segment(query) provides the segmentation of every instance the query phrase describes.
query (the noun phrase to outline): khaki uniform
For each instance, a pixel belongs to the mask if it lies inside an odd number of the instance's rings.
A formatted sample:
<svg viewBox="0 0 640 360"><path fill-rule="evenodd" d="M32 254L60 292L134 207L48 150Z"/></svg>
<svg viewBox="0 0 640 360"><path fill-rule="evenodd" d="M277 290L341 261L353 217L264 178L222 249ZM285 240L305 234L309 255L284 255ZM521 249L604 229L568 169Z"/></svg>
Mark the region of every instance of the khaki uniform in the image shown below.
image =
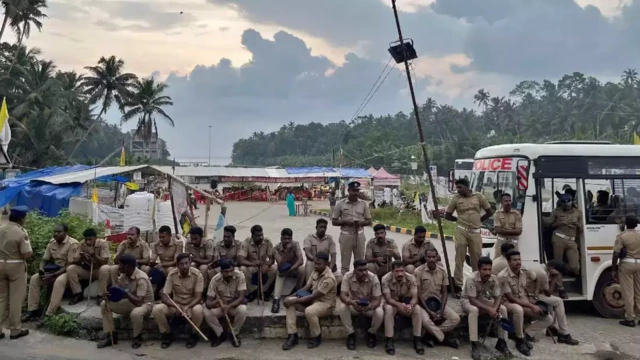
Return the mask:
<svg viewBox="0 0 640 360"><path fill-rule="evenodd" d="M151 254L150 258L151 262L158 262L158 266L162 271L166 277L172 270L176 268L176 264L175 263L177 255L181 252L183 248L182 243L178 243L173 237L167 246L163 245L160 241L157 241L151 245Z"/></svg>
<svg viewBox="0 0 640 360"><path fill-rule="evenodd" d="M343 225L341 228L341 233L339 238L339 242L341 251L341 273L344 274L348 272L352 261L352 253L355 260L364 259L366 236L365 238L364 229L361 225L356 229L352 227ZM338 201L334 208L332 215L332 220L357 221L362 222L366 220L371 220L370 210L367 202L359 199L355 202L351 202L347 198Z"/></svg>
<svg viewBox="0 0 640 360"><path fill-rule="evenodd" d="M67 267L67 271L66 273L68 278L69 286L73 294L78 294L82 292L82 289L80 283L80 279L93 281L99 279L99 268L94 267L92 274L90 265L88 270L80 265L71 264ZM74 257L73 262L78 262L81 258L80 254L83 252L89 254L93 257L93 254L97 254L97 256L105 261L105 265L110 262L110 254L108 241L101 239L96 239L96 240L92 249L87 247L84 242L79 245L79 249ZM91 275L92 279L88 279Z"/></svg>
<svg viewBox="0 0 640 360"><path fill-rule="evenodd" d="M196 298L201 297L204 289L203 277L197 269L190 268L187 276L183 278L180 274L180 270L176 268L168 274L163 291L167 295L172 298L177 305L186 305L192 302ZM152 315L158 325L161 334L168 333L170 330L167 318L180 313L175 307L170 307L162 303L154 306L152 310ZM202 304L197 304L191 310L191 321L199 328L204 316Z"/></svg>
<svg viewBox="0 0 640 360"><path fill-rule="evenodd" d="M115 284L119 287L123 288L127 291L143 301L142 305L137 307L126 298L118 302L113 302L109 301L107 306L107 302L103 300L101 303L101 311L103 322L103 333L110 333L115 331L114 323L112 313L129 316L131 320L133 328L133 336L135 337L140 335L142 331L144 323L144 318L151 315L154 298L152 286L147 274L137 268L130 277L125 274L120 274Z"/></svg>
<svg viewBox="0 0 640 360"><path fill-rule="evenodd" d="M277 263L278 267L285 263L289 263L293 265L299 260L304 261L301 249L299 243L293 241L288 249L283 249L282 243L278 243L274 248L274 253L279 254L282 263ZM288 275L280 274L278 271L275 281L274 298L279 299L282 294L284 283L286 276L297 278L297 288L301 288L304 283L305 277L305 266L301 266L294 272L289 271Z"/></svg>
<svg viewBox="0 0 640 360"><path fill-rule="evenodd" d="M336 280L331 270L327 267L324 272L320 273L314 272L304 288L306 290L312 291L312 293L319 292L324 295L317 299L314 303L308 306L298 304L286 308L286 321L288 334L297 334L297 322L296 311L303 312L309 324L310 332L310 337L316 337L321 334L321 330L319 321L321 317L325 317L332 314L336 306L337 286Z"/></svg>
<svg viewBox="0 0 640 360"><path fill-rule="evenodd" d="M238 263L238 258L237 256L242 246L242 242L234 239L231 247L227 248L224 244L223 240L214 243L214 261L218 261L222 259L229 259L233 261L236 266L236 269L239 270ZM211 278L220 272L220 267L216 267L215 269L209 270L209 277Z"/></svg>
<svg viewBox="0 0 640 360"><path fill-rule="evenodd" d="M554 325L558 328L559 333L563 335L569 335L569 332L564 304L562 299L556 296L546 296L544 291L550 291L550 280L547 271L541 269L535 274L536 280L528 282L527 291L529 294L529 300L534 303L538 300L544 301L553 308Z"/></svg>
<svg viewBox="0 0 640 360"><path fill-rule="evenodd" d="M398 247L394 240L386 237L384 244L379 244L376 238L371 238L367 243L365 253L365 258L370 257L375 258L384 257L387 262L386 266L380 266L376 263L370 261L367 265L369 271L375 274L380 278L390 271L392 269L390 267L393 260L393 256L387 256L388 248L395 252L399 253Z"/></svg>
<svg viewBox="0 0 640 360"><path fill-rule="evenodd" d="M303 241L303 250L309 250L314 256L320 252L324 252L330 255L332 260L335 261L334 257L337 252L335 242L331 235L325 234L324 238L319 238L316 233L308 235ZM305 282L308 282L314 272L314 261L308 257L305 266ZM333 273L338 284L340 284L342 280L342 274L337 270Z"/></svg>
<svg viewBox="0 0 640 360"><path fill-rule="evenodd" d="M226 306L239 297L241 291L247 291L247 285L244 274L238 270L234 270L231 280L227 282L223 279L223 275L220 273L213 277L208 288L208 296L221 299ZM204 316L207 323L218 337L223 333L223 328L218 320L225 316L219 307L214 309L204 308ZM233 330L235 334L238 334L248 315L246 305L242 304L234 308L228 309L228 315L233 317Z"/></svg>
<svg viewBox="0 0 640 360"><path fill-rule="evenodd" d="M551 214L548 221L554 228L552 238L552 242L554 255L554 259L563 262L563 255L566 253L569 269L576 275L580 275L580 262L578 248L576 240L582 229L582 215L580 210L572 207L569 211L565 211L561 208L556 208Z"/></svg>
<svg viewBox="0 0 640 360"><path fill-rule="evenodd" d="M250 262L259 261L265 264L274 259L274 246L270 239L265 237L263 241L259 246L255 244L252 238L248 237L243 243L237 255L243 257ZM245 275L249 294L259 288L255 285L251 282L253 274L259 271L259 267L253 267L241 266L241 270ZM267 276L267 281L262 288L264 292L272 285L275 280L277 272L277 268L275 263L268 269L267 274L262 274L262 276Z"/></svg>
<svg viewBox="0 0 640 360"><path fill-rule="evenodd" d="M469 299L474 298L486 305L492 306L497 298L501 298L501 290L495 275L491 275L487 282L483 283L479 274L476 270L470 277L466 278L461 294L462 298L461 305L464 312L468 314L469 332L470 342L478 342L478 319L481 310L470 303ZM501 327L497 327L498 335L499 339L507 340L507 333ZM498 312L503 318L507 318L508 314L506 307L500 304Z"/></svg>
<svg viewBox="0 0 640 360"><path fill-rule="evenodd" d="M516 209L511 209L511 211L507 212L500 210L495 213L494 218L494 227L499 227L505 230L522 230L522 218L520 213ZM495 259L502 255L501 250L501 245L504 243L511 243L515 246L515 250L518 250L518 246L519 236L507 235L503 235L498 233L496 242L494 247Z"/></svg>
<svg viewBox="0 0 640 360"><path fill-rule="evenodd" d="M351 271L344 275L341 286L341 293L349 294L346 297L357 302L360 298L367 298L371 304L374 297L382 297L381 285L377 276L372 272L368 272L367 276L363 282L358 282L354 271ZM361 314L371 318L371 326L367 332L375 335L381 326L384 320L384 312L382 303L377 307ZM341 320L348 334L354 333L354 329L352 323L352 315L360 315L353 306L348 306L341 302L338 309Z"/></svg>
<svg viewBox="0 0 640 360"><path fill-rule="evenodd" d="M65 267L72 262L79 246L78 240L68 236L59 244L53 239L51 239L45 250L42 260L46 263L52 262L60 266ZM60 305L65 290L68 284L68 274L63 273L54 280L53 288L51 293L49 306L46 311L46 315L53 315L57 310ZM28 311L34 311L38 309L43 277L37 273L32 276L29 284L28 299Z"/></svg>
<svg viewBox="0 0 640 360"><path fill-rule="evenodd" d="M21 330L21 314L23 302L27 291L27 279L26 264L22 256L32 251L27 232L18 223L10 222L0 227L0 331L2 331L2 325L4 324L5 314L8 306L8 320L7 325L12 335L17 335Z"/></svg>
<svg viewBox="0 0 640 360"><path fill-rule="evenodd" d="M501 271L508 267L508 262L505 256L501 255L493 260L492 269L492 274L497 276Z"/></svg>
<svg viewBox="0 0 640 360"><path fill-rule="evenodd" d="M509 302L505 303L508 313L512 315L515 327L515 333L518 338L524 338L524 317L526 316L535 320L531 325L527 327L526 332L533 338L539 335L554 322L552 315L538 315L528 308L524 308L520 305L515 303ZM515 298L529 301L529 294L527 290L527 284L536 280L536 276L535 272L522 268L518 274L514 274L510 268L506 268L500 272L497 276L498 281L500 285L502 294L511 294Z"/></svg>
<svg viewBox="0 0 640 360"><path fill-rule="evenodd" d="M426 250L431 249L435 249L435 247L431 241L426 240L421 244L419 246L413 237L409 242L405 243L402 250L402 257L404 261L420 259L422 257L426 255ZM420 262L409 265L406 265L404 269L410 274L413 274L416 268L420 266Z"/></svg>
<svg viewBox="0 0 640 360"><path fill-rule="evenodd" d="M138 260L149 261L150 257L150 250L148 244L139 239L133 247L127 240L118 245L115 256L116 258L122 255L127 254L134 256ZM99 270L99 284L100 282L99 291L103 294L107 292L108 283L115 284L119 276L118 269L118 265L102 265ZM147 273L149 272L149 267L146 265L139 265L140 269Z"/></svg>
<svg viewBox="0 0 640 360"><path fill-rule="evenodd" d="M619 277L621 289L625 304L625 316L626 320L634 321L636 317L640 317L640 232L633 230L627 230L617 236L613 250L619 253L624 246L627 251L627 255L624 259L620 259L619 268Z"/></svg>
<svg viewBox="0 0 640 360"><path fill-rule="evenodd" d="M208 256L213 262L214 258L214 245L213 240L206 239L202 239L200 245L196 247L191 241L187 241L185 247L185 253L191 254L194 259L205 260ZM198 269L203 276L204 281L205 285L209 283L209 264L198 265L194 262L192 262L192 266Z"/></svg>
<svg viewBox="0 0 640 360"><path fill-rule="evenodd" d="M473 192L470 196L464 197L458 194L453 197L446 210L449 213L457 212L457 221L455 239L455 251L456 249L454 277L457 286L462 286L463 282L463 266L468 250L470 257L470 261L473 271L477 271L477 262L482 253L481 218L481 210L487 211L491 209L490 205L482 194Z"/></svg>
<svg viewBox="0 0 640 360"><path fill-rule="evenodd" d="M430 297L435 297L442 301L442 287L450 285L446 271L442 267L436 266L435 270L431 271L426 263L415 270L415 276L418 287L419 298L422 302ZM426 324L425 329L433 335L441 342L444 338L444 333L454 330L460 321L459 315L452 309L447 305L442 313L442 317L445 321L440 326L436 326L427 314L427 320L422 322Z"/></svg>
<svg viewBox="0 0 640 360"><path fill-rule="evenodd" d="M402 281L395 280L394 274L391 272L383 276L381 280L382 292L390 296L391 299L402 303L401 298L410 297L417 294L418 290L416 280L414 276L405 272ZM385 337L392 338L394 335L395 316L398 309L394 306L386 303L384 305L384 317ZM413 336L421 336L423 321L427 315L421 307L417 305L414 306L410 315L412 320ZM405 316L403 313L398 314Z"/></svg>

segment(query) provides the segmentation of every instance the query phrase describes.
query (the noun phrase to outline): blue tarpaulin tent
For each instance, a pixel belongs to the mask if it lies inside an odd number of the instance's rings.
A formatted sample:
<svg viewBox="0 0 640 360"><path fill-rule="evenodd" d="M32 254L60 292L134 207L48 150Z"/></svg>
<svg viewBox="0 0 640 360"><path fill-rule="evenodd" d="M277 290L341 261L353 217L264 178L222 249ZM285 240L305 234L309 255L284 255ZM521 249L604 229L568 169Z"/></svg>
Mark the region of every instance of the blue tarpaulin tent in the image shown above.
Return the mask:
<svg viewBox="0 0 640 360"><path fill-rule="evenodd" d="M71 197L81 195L83 184L75 184L55 185L42 182L32 182L22 189L18 194L16 200L16 205L21 206L26 206L30 209L38 209L44 216L53 217L57 216L60 211L69 207L69 202Z"/></svg>
<svg viewBox="0 0 640 360"><path fill-rule="evenodd" d="M342 178L343 177L354 178L371 178L371 176L366 169L358 168L343 168L321 167L299 167L297 168L286 168L286 172L293 175L324 174L332 177L336 174L340 174Z"/></svg>

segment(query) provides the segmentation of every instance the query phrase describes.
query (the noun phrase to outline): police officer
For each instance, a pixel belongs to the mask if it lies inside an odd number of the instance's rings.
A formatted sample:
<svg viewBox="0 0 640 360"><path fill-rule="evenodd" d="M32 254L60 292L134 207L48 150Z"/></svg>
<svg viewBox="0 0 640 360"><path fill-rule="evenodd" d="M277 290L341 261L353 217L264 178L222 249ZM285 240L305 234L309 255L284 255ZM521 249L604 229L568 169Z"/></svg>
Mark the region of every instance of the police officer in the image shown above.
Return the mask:
<svg viewBox="0 0 640 360"><path fill-rule="evenodd" d="M365 259L367 263L368 272L369 271L375 274L380 278L390 271L390 268L392 260L401 260L401 255L397 245L393 239L387 237L386 229L384 225L378 224L373 227L375 237L367 242L365 253Z"/></svg>
<svg viewBox="0 0 640 360"><path fill-rule="evenodd" d="M451 200L446 210L445 217L447 220L457 222L455 238L455 251L456 249L454 277L456 285L459 289L463 284L463 266L466 256L468 250L472 269L476 272L478 260L481 256L482 246L481 227L483 222L492 216L494 212L490 205L482 194L472 192L469 188L469 181L465 179L458 179L455 183L457 190L457 194ZM457 217L453 216L454 211L457 213ZM484 215L480 215L482 210L484 210Z"/></svg>
<svg viewBox="0 0 640 360"><path fill-rule="evenodd" d="M309 234L303 241L303 249L307 261L305 267L305 283L311 278L315 268L314 262L316 254L323 252L330 255L329 267L331 269L338 284L340 284L343 276L337 270L336 262L337 256L336 244L332 236L326 233L328 222L325 218L319 218L316 222L316 229L315 233Z"/></svg>
<svg viewBox="0 0 640 360"><path fill-rule="evenodd" d="M258 271L262 273L262 278L267 277L266 281L261 288L263 293L270 288L276 278L277 268L275 265L274 248L272 241L263 235L263 228L259 225L255 225L250 228L251 236L245 239L238 253L238 261L241 266L241 270L245 275L249 294L251 298L257 298L259 295Z"/></svg>
<svg viewBox="0 0 640 360"><path fill-rule="evenodd" d="M0 339L5 338L1 327L4 323L7 304L9 309L7 325L10 331L10 339L16 339L28 335L30 331L21 328L21 314L23 302L27 291L27 274L25 261L32 257L33 253L27 232L23 227L28 209L25 205L12 208L9 217L9 223L0 226Z"/></svg>
<svg viewBox="0 0 640 360"><path fill-rule="evenodd" d="M512 243L508 242L503 242L500 247L500 251L501 255L493 259L492 274L497 275L503 270L508 267L508 262L506 258L506 254L511 251L515 249L515 247Z"/></svg>
<svg viewBox="0 0 640 360"><path fill-rule="evenodd" d="M431 241L426 238L427 229L421 225L417 225L414 230L414 235L411 240L403 245L402 254L402 260L405 265L404 271L412 275L415 269L421 265L422 265L422 260L427 249L435 249L435 247Z"/></svg>
<svg viewBox="0 0 640 360"><path fill-rule="evenodd" d="M288 336L286 342L282 345L283 350L290 350L298 344L297 323L296 311L304 312L306 318L309 324L310 334L307 345L309 349L318 347L321 343L321 337L320 318L330 316L333 312L336 305L337 285L335 277L329 266L329 254L321 252L315 255L315 269L313 275L302 290L312 293L309 295L299 297L295 296L291 296L285 299L284 303L286 310L286 320Z"/></svg>
<svg viewBox="0 0 640 360"><path fill-rule="evenodd" d="M360 183L354 180L348 184L348 198L339 201L336 205L332 214L332 224L335 226L340 226L341 232L339 239L339 243L341 252L341 273L344 274L348 272L352 259L352 253L355 260L364 258L366 238L364 232L364 226L371 225L371 216L367 202L359 199Z"/></svg>
<svg viewBox="0 0 640 360"><path fill-rule="evenodd" d="M625 305L625 319L620 321L621 326L636 327L635 322L640 315L633 310L640 308L640 285L640 245L640 232L637 231L638 219L634 216L627 216L625 219L626 230L617 236L613 249L612 270L615 279L619 279L620 284ZM620 256L626 251L626 256ZM620 263L618 266L618 259Z"/></svg>
<svg viewBox="0 0 640 360"><path fill-rule="evenodd" d="M83 301L83 293L80 283L80 279L92 281L98 279L98 273L101 266L107 264L110 259L109 245L107 241L102 239L98 239L96 231L92 228L88 228L83 233L84 240L80 245L71 265L68 266L67 273L69 286L73 294L73 297L68 304L73 305ZM93 278L89 279L90 275Z"/></svg>
<svg viewBox="0 0 640 360"><path fill-rule="evenodd" d="M564 194L560 196L559 202L560 206L553 211L546 222L550 225L553 230L552 241L554 260L563 261L563 257L566 253L569 270L575 274L576 276L580 274L580 267L578 247L577 244L583 231L582 220L582 215L579 209L572 206L573 198L569 194Z"/></svg>
<svg viewBox="0 0 640 360"><path fill-rule="evenodd" d="M236 229L234 226L229 225L224 227L223 232L223 239L214 244L214 261L210 267L211 269L209 273L210 278L211 278L220 272L219 263L222 259L227 259L231 260L236 268L239 269L238 258L238 254L242 245L241 241L235 239Z"/></svg>
<svg viewBox="0 0 640 360"><path fill-rule="evenodd" d="M274 256L276 260L278 271L275 282L274 293L274 297L271 312L278 313L280 309L280 298L282 294L285 280L288 277L296 279L296 288L299 289L303 287L305 279L305 273L303 265L303 257L299 243L293 241L293 231L289 228L284 228L281 232L281 241L274 248Z"/></svg>
<svg viewBox="0 0 640 360"><path fill-rule="evenodd" d="M158 234L159 236L159 240L151 245L150 267L152 268L157 267L161 269L165 277L176 267L176 257L179 253L183 252L182 243L178 243L172 236L171 227L164 225L159 228Z"/></svg>
<svg viewBox="0 0 640 360"><path fill-rule="evenodd" d="M497 240L494 247L495 256L494 260L502 254L501 249L501 245L506 242L513 244L515 249L518 250L518 245L519 237L522 232L522 218L520 214L517 210L512 209L512 199L510 194L503 192L500 198L501 210L496 211L494 218L494 230L497 236Z"/></svg>
<svg viewBox="0 0 640 360"><path fill-rule="evenodd" d="M189 239L185 245L185 253L191 254L192 267L197 268L203 276L205 285L209 283L209 266L214 262L214 245L212 240L207 239L203 239L204 233L203 229L199 227L192 227L189 232Z"/></svg>

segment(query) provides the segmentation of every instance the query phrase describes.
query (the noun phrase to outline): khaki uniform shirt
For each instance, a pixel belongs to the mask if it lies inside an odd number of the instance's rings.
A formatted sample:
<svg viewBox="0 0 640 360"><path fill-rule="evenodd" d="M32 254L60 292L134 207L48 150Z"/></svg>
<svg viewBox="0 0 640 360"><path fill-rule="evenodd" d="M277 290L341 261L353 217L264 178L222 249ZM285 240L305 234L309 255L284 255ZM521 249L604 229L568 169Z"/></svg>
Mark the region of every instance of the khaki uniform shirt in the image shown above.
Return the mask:
<svg viewBox="0 0 640 360"><path fill-rule="evenodd" d="M556 225L554 231L567 236L572 237L577 237L578 231L582 226L582 216L581 211L577 209L572 207L569 211L565 211L561 208L554 209L549 218L548 222L552 225Z"/></svg>
<svg viewBox="0 0 640 360"><path fill-rule="evenodd" d="M224 245L224 241L220 239L214 246L214 260L227 259L233 260L237 264L237 257L240 250L243 244L238 240L233 240L232 246L228 248Z"/></svg>
<svg viewBox="0 0 640 360"><path fill-rule="evenodd" d="M442 290L442 286L449 286L449 281L446 272L444 269L437 265L435 269L431 271L426 264L419 266L414 272L414 274L418 286L418 290L420 298L425 300L430 297L435 297L441 300Z"/></svg>
<svg viewBox="0 0 640 360"><path fill-rule="evenodd" d="M493 275L488 279L486 283L482 282L479 272L475 270L470 277L466 278L461 295L462 299L476 298L478 300L484 303L493 303L495 299L501 297L501 290L497 279L495 275Z"/></svg>
<svg viewBox="0 0 640 360"><path fill-rule="evenodd" d="M492 274L497 276L501 271L508 267L508 262L505 256L503 255L500 256L493 260L492 269Z"/></svg>
<svg viewBox="0 0 640 360"><path fill-rule="evenodd" d="M59 244L57 243L55 239L51 239L45 250L44 255L42 259L47 263L52 262L60 266L65 267L69 265L73 260L79 247L79 242L75 239L67 235L65 239Z"/></svg>
<svg viewBox="0 0 640 360"><path fill-rule="evenodd" d="M321 239L314 233L307 236L303 241L303 249L309 248L314 256L320 252L325 252L329 254L336 254L336 245L331 235L325 234L325 236Z"/></svg>
<svg viewBox="0 0 640 360"><path fill-rule="evenodd" d="M277 265L281 265L285 263L289 263L292 265L296 263L299 259L303 259L302 252L300 246L298 242L293 241L288 249L284 249L282 243L278 243L274 248L274 253L277 253L280 257L282 262Z"/></svg>
<svg viewBox="0 0 640 360"><path fill-rule="evenodd" d="M411 259L412 260L418 259L425 255L427 249L435 249L435 246L427 239L419 246L413 237L409 242L405 243L402 250L402 258L407 260Z"/></svg>
<svg viewBox="0 0 640 360"><path fill-rule="evenodd" d="M350 299L357 300L361 298L365 298L370 300L375 297L378 297L382 295L380 282L377 276L371 272L367 271L367 276L363 282L358 282L354 271L349 271L343 277L341 285L341 292L349 294L348 298Z"/></svg>
<svg viewBox="0 0 640 360"><path fill-rule="evenodd" d="M148 275L139 269L135 269L131 277L126 276L126 274L122 274L118 277L117 282L118 286L124 288L137 297L143 300L143 302L148 303L154 302L154 298L153 289L149 279Z"/></svg>
<svg viewBox="0 0 640 360"><path fill-rule="evenodd" d="M626 230L622 233L616 236L616 240L614 244L613 251L619 253L624 246L627 251L627 258L634 259L640 259L640 232L633 230Z"/></svg>
<svg viewBox="0 0 640 360"><path fill-rule="evenodd" d="M522 230L522 218L520 213L517 210L513 209L511 211L507 212L500 210L495 213L494 218L494 226L506 230ZM508 235L502 235L498 233L497 235L498 237L513 241L517 243L519 236Z"/></svg>
<svg viewBox="0 0 640 360"><path fill-rule="evenodd" d="M156 262L156 259L159 259L159 263L162 264L175 261L176 257L180 253L182 245L177 242L172 238L167 246L163 245L160 241L153 242L151 249L151 260Z"/></svg>
<svg viewBox="0 0 640 360"><path fill-rule="evenodd" d="M23 260L22 255L33 251L29 239L27 231L18 224L13 222L0 226L0 260Z"/></svg>
<svg viewBox="0 0 640 360"><path fill-rule="evenodd" d="M515 298L528 298L528 283L536 280L536 275L534 271L529 271L526 269L522 268L518 274L514 274L511 269L507 267L499 273L497 277L503 294L507 294L511 293Z"/></svg>
<svg viewBox="0 0 640 360"><path fill-rule="evenodd" d="M226 305L227 304L238 298L240 292L248 290L245 277L243 273L237 270L234 270L231 280L227 283L223 278L223 274L221 273L216 274L212 279L209 285L207 295L214 297L220 297Z"/></svg>
<svg viewBox="0 0 640 360"><path fill-rule="evenodd" d="M139 239L135 246L131 247L128 241L123 241L125 242L120 243L116 251L116 257L121 255L126 254L134 256L137 260L141 260L148 261L150 258L150 252L149 245L145 242Z"/></svg>
<svg viewBox="0 0 640 360"><path fill-rule="evenodd" d="M202 239L200 244L197 248L191 241L187 241L185 247L185 253L189 253L195 258L200 259L204 259L210 256L213 260L214 252L214 247L213 240L206 239Z"/></svg>
<svg viewBox="0 0 640 360"><path fill-rule="evenodd" d="M260 261L262 262L273 259L274 253L274 248L273 244L269 238L265 237L263 241L260 246L256 245L251 237L248 237L242 244L237 256L243 256L246 260L251 261Z"/></svg>
<svg viewBox="0 0 640 360"><path fill-rule="evenodd" d="M356 202L351 202L347 199L344 199L337 202L333 210L332 219L336 220L351 221L357 221L362 222L366 220L371 220L371 216L368 203L366 201L358 199ZM354 233L356 229L350 226L343 225L340 230L351 233ZM359 232L365 229L360 225L357 230Z"/></svg>
<svg viewBox="0 0 640 360"><path fill-rule="evenodd" d="M324 272L320 274L318 272L314 271L308 281L306 288L311 287L312 294L318 291L324 295L315 301L323 303L328 304L334 308L336 304L337 288L337 283L335 277L332 272L330 268L327 266Z"/></svg>
<svg viewBox="0 0 640 360"><path fill-rule="evenodd" d="M391 249L394 251L399 253L398 247L394 240L389 238L386 238L384 243L381 245L378 243L376 237L368 241L366 245L365 257L372 257L376 258L381 257L385 257L387 254L387 249Z"/></svg>
<svg viewBox="0 0 640 360"><path fill-rule="evenodd" d="M109 244L107 240L101 239L96 239L93 247L87 247L85 242L80 243L78 250L75 255L73 261L76 262L81 259L80 254L82 253L86 253L91 255L96 254L100 258L109 262L111 261L110 257Z"/></svg>
<svg viewBox="0 0 640 360"><path fill-rule="evenodd" d="M463 227L473 229L478 229L482 226L481 217L481 211L483 210L487 211L492 208L483 195L479 193L472 193L470 196L466 197L456 194L451 200L446 210L449 213L457 212L457 224Z"/></svg>
<svg viewBox="0 0 640 360"><path fill-rule="evenodd" d="M416 296L418 292L417 284L416 280L414 276L405 272L402 281L397 281L394 276L393 271L384 275L381 280L382 292L385 294L389 294L392 299L396 301L401 301L401 298L407 297L411 297L415 294Z"/></svg>
<svg viewBox="0 0 640 360"><path fill-rule="evenodd" d="M201 295L204 289L204 280L200 271L190 266L188 275L185 277L181 277L179 269L173 269L168 276L163 291L166 294L170 296L173 294L173 300L178 304L183 305L187 305L195 298L197 294Z"/></svg>

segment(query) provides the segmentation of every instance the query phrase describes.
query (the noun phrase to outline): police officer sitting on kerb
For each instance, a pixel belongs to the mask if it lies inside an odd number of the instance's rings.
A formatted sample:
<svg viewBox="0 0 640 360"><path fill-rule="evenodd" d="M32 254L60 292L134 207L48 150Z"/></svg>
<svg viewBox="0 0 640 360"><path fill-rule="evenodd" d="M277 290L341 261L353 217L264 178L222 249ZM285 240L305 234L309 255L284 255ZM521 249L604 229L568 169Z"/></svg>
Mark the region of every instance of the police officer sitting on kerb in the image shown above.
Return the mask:
<svg viewBox="0 0 640 360"><path fill-rule="evenodd" d="M10 332L10 339L17 339L29 335L29 330L21 328L21 314L23 302L27 289L27 277L25 261L32 257L33 253L27 232L23 228L28 208L24 206L19 206L11 209L8 223L0 226L0 305L0 340L5 337L1 327L4 323L7 304L9 308L7 325Z"/></svg>
<svg viewBox="0 0 640 360"><path fill-rule="evenodd" d="M637 320L640 314L635 312L640 306L640 286L637 285L640 283L640 232L637 231L638 219L634 216L627 216L625 219L626 230L617 236L613 249L612 270L614 279L619 280L625 305L625 319L619 322L622 326L635 327L636 325L635 320ZM620 260L620 264L618 267L618 260Z"/></svg>

